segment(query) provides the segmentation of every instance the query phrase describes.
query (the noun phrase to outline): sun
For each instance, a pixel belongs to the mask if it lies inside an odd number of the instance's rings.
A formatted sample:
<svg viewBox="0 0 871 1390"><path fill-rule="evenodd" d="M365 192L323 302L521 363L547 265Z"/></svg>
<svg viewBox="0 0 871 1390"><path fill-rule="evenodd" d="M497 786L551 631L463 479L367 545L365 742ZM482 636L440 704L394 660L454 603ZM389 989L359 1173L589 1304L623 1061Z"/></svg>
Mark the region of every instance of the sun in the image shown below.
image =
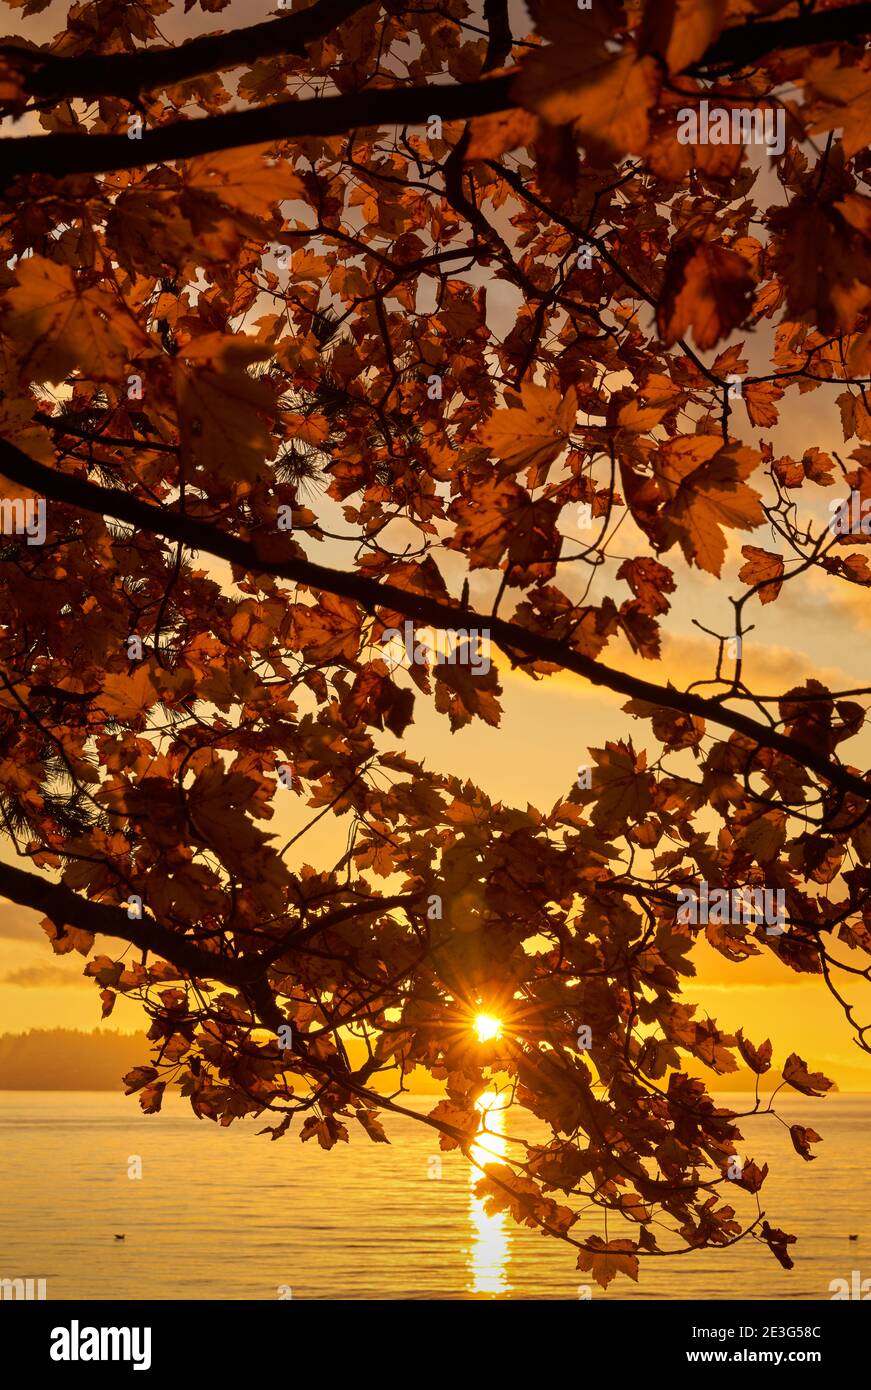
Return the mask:
<svg viewBox="0 0 871 1390"><path fill-rule="evenodd" d="M482 1013L475 1016L474 1027L478 1041L482 1043L498 1039L502 1036L502 1025L501 1020L490 1014Z"/></svg>

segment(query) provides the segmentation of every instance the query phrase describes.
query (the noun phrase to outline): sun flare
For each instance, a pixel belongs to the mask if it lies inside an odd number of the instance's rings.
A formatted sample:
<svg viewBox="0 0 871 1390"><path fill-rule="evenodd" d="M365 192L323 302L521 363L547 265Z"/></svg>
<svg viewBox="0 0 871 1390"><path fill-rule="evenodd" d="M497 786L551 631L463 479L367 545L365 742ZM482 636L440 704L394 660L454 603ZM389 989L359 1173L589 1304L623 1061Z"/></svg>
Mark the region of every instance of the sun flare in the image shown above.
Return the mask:
<svg viewBox="0 0 871 1390"><path fill-rule="evenodd" d="M502 1032L502 1023L497 1017L484 1013L477 1015L474 1021L474 1027L478 1041L483 1043L501 1038Z"/></svg>

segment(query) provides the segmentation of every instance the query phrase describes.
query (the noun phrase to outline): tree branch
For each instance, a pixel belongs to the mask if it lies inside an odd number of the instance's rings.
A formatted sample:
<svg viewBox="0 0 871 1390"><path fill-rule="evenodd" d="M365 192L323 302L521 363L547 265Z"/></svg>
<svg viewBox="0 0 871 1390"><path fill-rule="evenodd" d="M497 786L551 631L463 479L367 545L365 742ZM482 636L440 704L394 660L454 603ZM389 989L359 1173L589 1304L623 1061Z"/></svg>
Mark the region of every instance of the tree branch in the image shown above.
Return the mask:
<svg viewBox="0 0 871 1390"><path fill-rule="evenodd" d="M183 542L189 548L204 551L252 573L265 573L358 602L367 612L388 608L441 631L474 628L491 636L504 650L558 665L616 693L698 717L741 734L763 747L778 751L812 771L837 790L871 801L871 784L817 750L712 699L634 677L573 650L568 644L506 620L478 613L462 604L449 604L354 573L334 570L301 558L275 559L258 550L255 544L230 535L209 523L137 500L124 491L93 484L38 463L8 441L0 440L0 475L55 501L130 524L152 534Z"/></svg>
<svg viewBox="0 0 871 1390"><path fill-rule="evenodd" d="M423 125L435 113L446 121L502 110L514 105L510 95L512 74L469 83L369 89L360 92L301 101L290 101L193 120L184 120L144 132L138 140L125 135L64 134L1 139L5 149L0 164L4 183L14 176L38 173L62 178L65 174L100 173L133 168L254 144L269 144L292 137L338 135L359 127Z"/></svg>
<svg viewBox="0 0 871 1390"><path fill-rule="evenodd" d="M165 87L216 71L251 64L259 59L286 54L304 56L306 45L334 31L345 21L370 4L372 0L318 0L309 9L238 30L199 37L174 48L158 49L150 48L128 53L62 56L9 44L0 47L0 57L34 66L25 79L28 92L42 100L112 96L132 101L144 92Z"/></svg>
<svg viewBox="0 0 871 1390"><path fill-rule="evenodd" d="M502 66L510 55L513 41L508 10L508 0L484 0L484 15L489 31L489 41L483 67L483 72Z"/></svg>
<svg viewBox="0 0 871 1390"><path fill-rule="evenodd" d="M745 23L725 30L698 61L686 70L692 74L713 69L738 70L773 52L840 42L861 45L865 35L871 32L871 3L860 3L779 20Z"/></svg>
<svg viewBox="0 0 871 1390"><path fill-rule="evenodd" d="M0 892L11 901L41 912L59 927L72 926L85 931L119 939L144 950L154 951L192 976L217 980L232 986L241 987L264 968L260 957L235 960L207 951L149 917L129 919L125 909L82 898L64 886L14 866L0 863Z"/></svg>
<svg viewBox="0 0 871 1390"><path fill-rule="evenodd" d="M102 173L287 138L339 135L357 128L424 123L433 113L445 120L464 119L508 109L516 104L511 97L512 74L481 82L371 89L355 93L286 102L174 124L145 132L140 140L129 140L126 135L51 135L4 138L3 178L36 173L60 177L66 174ZM292 51L331 29L362 7L348 0L321 0L310 10L243 30L196 40L175 49L69 59L40 54L31 83L54 96L130 95L162 83L283 51ZM838 42L860 42L871 30L871 3L862 3L781 20L742 24L725 31L688 72L739 70L771 52ZM503 51L505 39L495 21L489 46L494 55ZM7 45L0 54L30 61L31 51ZM489 0L490 13L498 17L498 0Z"/></svg>

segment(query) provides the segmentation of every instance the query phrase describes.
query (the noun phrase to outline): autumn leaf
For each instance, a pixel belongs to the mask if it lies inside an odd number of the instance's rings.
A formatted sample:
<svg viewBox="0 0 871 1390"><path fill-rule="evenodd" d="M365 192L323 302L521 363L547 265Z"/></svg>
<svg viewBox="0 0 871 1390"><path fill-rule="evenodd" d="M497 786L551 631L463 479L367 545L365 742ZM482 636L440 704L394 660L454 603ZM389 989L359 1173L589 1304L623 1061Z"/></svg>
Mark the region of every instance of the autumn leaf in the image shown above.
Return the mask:
<svg viewBox="0 0 871 1390"><path fill-rule="evenodd" d="M595 761L591 776L591 789L587 792L575 792L579 799L593 801L591 815L593 822L606 836L629 823L642 820L651 806L653 779L646 771L646 756L643 752L636 754L632 744L608 742L604 749L589 749Z"/></svg>
<svg viewBox="0 0 871 1390"><path fill-rule="evenodd" d="M452 1127L466 1135L474 1135L479 1127L480 1114L472 1107L458 1105L448 1099L443 1099L427 1114L430 1119ZM450 1134L442 1133L439 1138L439 1145L442 1150L452 1150L458 1147L461 1141Z"/></svg>
<svg viewBox="0 0 871 1390"><path fill-rule="evenodd" d="M485 673L481 668L481 652L476 652L471 659L478 664L474 665L469 661L439 662L432 668L436 679L435 707L439 712L448 714L452 732L468 724L474 716L492 726L500 725L501 707L498 699L501 689L495 667L491 665Z"/></svg>
<svg viewBox="0 0 871 1390"><path fill-rule="evenodd" d="M754 285L750 265L736 252L718 245L686 237L673 244L666 265L657 310L657 323L664 343L669 346L692 330L696 345L701 350L709 349L739 325L749 313Z"/></svg>
<svg viewBox="0 0 871 1390"><path fill-rule="evenodd" d="M564 397L559 390L526 383L522 386L518 403L510 408L497 410L479 434L480 441L497 457L505 461L513 471L526 467L540 467L555 460L566 446L577 416L577 398L573 387Z"/></svg>
<svg viewBox="0 0 871 1390"><path fill-rule="evenodd" d="M122 1080L126 1088L126 1094L131 1094L154 1081L158 1076L157 1070L149 1066L137 1066L123 1076Z"/></svg>
<svg viewBox="0 0 871 1390"><path fill-rule="evenodd" d="M762 585L755 594L762 604L773 602L778 596L781 590L784 571L784 563L781 557L765 550L753 546L745 545L741 549L746 562L739 572L739 578L745 583L751 586Z"/></svg>
<svg viewBox="0 0 871 1390"><path fill-rule="evenodd" d="M55 954L62 955L67 954L74 950L85 957L89 954L94 944L94 934L84 929L69 925L60 927L48 918L41 920L39 925L48 937Z"/></svg>
<svg viewBox="0 0 871 1390"><path fill-rule="evenodd" d="M618 1274L622 1274L637 1282L639 1269L639 1262L636 1252L639 1248L637 1243L630 1240L620 1239L613 1239L606 1242L600 1236L590 1236L587 1242L587 1248L579 1251L577 1261L577 1268L590 1271L598 1284L605 1290Z"/></svg>
<svg viewBox="0 0 871 1390"><path fill-rule="evenodd" d="M256 782L240 772L226 772L219 762L212 762L197 775L187 795L187 802L195 829L211 847L231 851L235 854L258 851L269 837L248 819L246 812L255 809L253 795L256 790Z"/></svg>
<svg viewBox="0 0 871 1390"><path fill-rule="evenodd" d="M833 1083L821 1073L810 1073L805 1062L796 1053L792 1053L785 1062L782 1073L784 1081L795 1089L806 1095L813 1096L823 1094L831 1088Z"/></svg>
<svg viewBox="0 0 871 1390"><path fill-rule="evenodd" d="M716 436L701 435L670 441L664 445L655 462L656 476L667 501L662 513L665 548L679 542L687 562L718 576L727 551L723 528L753 529L764 520L760 494L744 482L758 467L759 457L754 450L737 445L723 445Z"/></svg>
<svg viewBox="0 0 871 1390"><path fill-rule="evenodd" d="M360 1108L355 1111L355 1116L372 1141L376 1143L390 1143L383 1126L377 1117L378 1111Z"/></svg>
<svg viewBox="0 0 871 1390"><path fill-rule="evenodd" d="M148 663L142 662L129 674L108 674L105 678L99 700L100 707L108 717L126 722L134 722L140 720L158 700L159 695Z"/></svg>
<svg viewBox="0 0 871 1390"><path fill-rule="evenodd" d="M572 0L548 0L547 6L537 5L539 31L552 41L551 45L534 51L526 58L512 93L518 103L556 127L573 121L581 135L616 152L644 152L649 136L648 113L659 92L660 78L658 65L652 57L639 54L630 44L615 52L604 44L608 29L607 5L598 6L601 15L579 14Z"/></svg>
<svg viewBox="0 0 871 1390"><path fill-rule="evenodd" d="M532 144L538 132L539 123L536 117L518 106L507 110L474 117L470 123L470 139L465 156L466 160L481 159L491 159L507 151Z"/></svg>
<svg viewBox="0 0 871 1390"><path fill-rule="evenodd" d="M798 198L772 215L773 259L785 288L788 314L796 320L813 314L822 332L852 331L871 297L871 251L866 234L855 227L834 207L806 196Z"/></svg>
<svg viewBox="0 0 871 1390"><path fill-rule="evenodd" d="M267 424L277 411L275 386L248 375L246 368L251 362L269 355L263 345L241 335L210 334L187 345L178 356L175 377L179 432L184 452L199 469L237 479L252 480L263 474L267 460L276 448Z"/></svg>
<svg viewBox="0 0 871 1390"><path fill-rule="evenodd" d="M140 1090L139 1101L141 1108L145 1114L153 1114L160 1111L167 1082L162 1080L157 1080L147 1084Z"/></svg>
<svg viewBox="0 0 871 1390"><path fill-rule="evenodd" d="M744 1060L754 1073L763 1074L769 1070L771 1065L772 1046L770 1040L766 1039L758 1048L745 1038L740 1027L736 1034L739 1050Z"/></svg>
<svg viewBox="0 0 871 1390"><path fill-rule="evenodd" d="M778 1228L772 1228L767 1220L763 1220L760 1231L762 1240L768 1244L769 1248L782 1267L788 1270L794 1267L794 1262L788 1252L788 1246L795 1243L797 1238L793 1235L786 1234Z"/></svg>
<svg viewBox="0 0 871 1390"><path fill-rule="evenodd" d="M789 1129L791 1140L796 1152L807 1161L814 1161L817 1156L810 1151L811 1144L821 1142L821 1136L811 1128L792 1123Z"/></svg>
<svg viewBox="0 0 871 1390"><path fill-rule="evenodd" d="M328 1114L321 1118L316 1115L310 1115L304 1120L300 1135L301 1141L306 1142L312 1138L316 1138L320 1147L326 1150L332 1149L337 1142L349 1142L348 1128L332 1115Z"/></svg>
<svg viewBox="0 0 871 1390"><path fill-rule="evenodd" d="M35 254L19 262L16 285L8 291L5 330L20 347L20 380L60 383L75 369L104 378L117 379L126 371L130 359L147 346L146 336L116 296L96 285L84 285L71 268Z"/></svg>
<svg viewBox="0 0 871 1390"><path fill-rule="evenodd" d="M214 195L219 201L229 207L270 221L276 214L278 202L285 200L290 201L304 195L304 186L300 177L291 170L284 160L276 157L274 147L269 145L254 145L214 152L188 160L185 167L185 181L188 187L196 188Z"/></svg>
<svg viewBox="0 0 871 1390"><path fill-rule="evenodd" d="M804 71L808 102L807 109L811 117L810 131L840 129L844 154L848 157L867 147L871 141L871 74L865 66L841 65L839 52L834 50L823 56L814 58Z"/></svg>
<svg viewBox="0 0 871 1390"><path fill-rule="evenodd" d="M342 659L353 661L359 650L362 613L357 604L340 596L323 593L317 605L291 604L292 639L295 646L303 650L312 662Z"/></svg>
<svg viewBox="0 0 871 1390"><path fill-rule="evenodd" d="M747 412L752 424L761 428L768 428L777 424L780 417L775 404L784 394L784 388L775 382L748 382L743 385L742 395Z"/></svg>

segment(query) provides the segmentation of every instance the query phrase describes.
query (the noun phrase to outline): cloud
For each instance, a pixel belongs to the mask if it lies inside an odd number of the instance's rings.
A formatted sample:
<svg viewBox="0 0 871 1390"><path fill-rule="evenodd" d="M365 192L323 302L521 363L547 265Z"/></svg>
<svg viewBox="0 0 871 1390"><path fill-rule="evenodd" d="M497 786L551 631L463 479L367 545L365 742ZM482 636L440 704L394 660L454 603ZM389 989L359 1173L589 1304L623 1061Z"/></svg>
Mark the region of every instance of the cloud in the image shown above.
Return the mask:
<svg viewBox="0 0 871 1390"><path fill-rule="evenodd" d="M0 984L26 988L51 988L83 985L89 982L82 976L53 965L22 967L9 972L0 978Z"/></svg>
<svg viewBox="0 0 871 1390"><path fill-rule="evenodd" d="M44 936L39 926L41 918L39 912L11 903L0 897L0 939L33 942L44 941Z"/></svg>

